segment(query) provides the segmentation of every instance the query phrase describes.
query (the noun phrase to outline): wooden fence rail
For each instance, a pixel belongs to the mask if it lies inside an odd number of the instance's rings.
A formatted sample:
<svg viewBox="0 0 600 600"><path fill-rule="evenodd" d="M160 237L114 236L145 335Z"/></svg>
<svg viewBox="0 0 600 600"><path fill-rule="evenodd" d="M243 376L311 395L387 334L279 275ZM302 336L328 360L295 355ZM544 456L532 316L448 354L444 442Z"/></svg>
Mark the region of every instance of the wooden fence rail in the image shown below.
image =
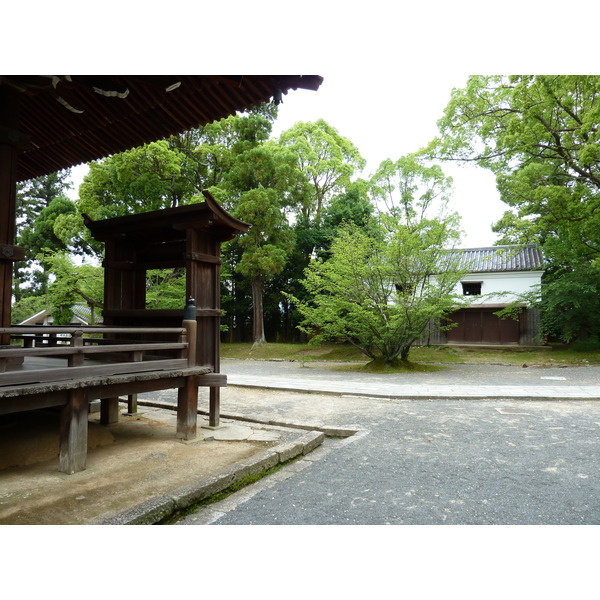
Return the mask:
<svg viewBox="0 0 600 600"><path fill-rule="evenodd" d="M188 366L188 344L186 327L169 328L59 327L38 327L16 326L7 328L0 328L0 335L8 333L13 339L23 341L23 346L13 345L0 347L0 386L52 381L96 375L110 375L120 373L170 369ZM41 368L7 370L10 365L9 361L18 365L20 361L35 357L67 358L68 368L46 364ZM136 334L160 339L165 335L177 336L177 341L172 342L156 341L145 339L138 341L111 339L102 336L117 336ZM60 335L64 336L64 345L48 345L43 342L50 334L54 336ZM169 358L157 359L156 354L159 350L169 354ZM86 358L98 364L86 364ZM93 337L85 338L85 334Z"/></svg>

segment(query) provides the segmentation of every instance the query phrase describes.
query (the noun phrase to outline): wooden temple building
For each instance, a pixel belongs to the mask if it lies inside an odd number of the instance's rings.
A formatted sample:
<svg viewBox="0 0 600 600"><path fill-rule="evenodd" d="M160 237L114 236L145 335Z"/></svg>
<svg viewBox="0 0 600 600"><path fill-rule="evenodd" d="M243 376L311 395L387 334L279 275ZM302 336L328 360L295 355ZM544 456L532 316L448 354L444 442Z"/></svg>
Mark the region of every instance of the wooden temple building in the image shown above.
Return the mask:
<svg viewBox="0 0 600 600"><path fill-rule="evenodd" d="M176 436L186 440L196 436L199 385L209 387L209 425L219 425L219 389L227 383L219 363L220 289L220 243L248 230L249 225L230 216L205 192L204 203L86 223L95 238L105 243L105 303L103 327L18 327L11 324L12 275L14 262L25 259L25 250L15 246L16 183L97 159L197 127L268 101L280 102L282 95L299 88L317 90L323 78L314 76L0 76L0 416L42 408L60 411L59 470L70 474L81 470L86 466L88 413L91 400L101 400L101 423L113 423L118 417L119 397L126 396L132 406L138 393L162 389L178 389ZM146 310L145 285L147 269L185 267L187 291L180 310ZM41 361L55 359L53 369Z"/></svg>

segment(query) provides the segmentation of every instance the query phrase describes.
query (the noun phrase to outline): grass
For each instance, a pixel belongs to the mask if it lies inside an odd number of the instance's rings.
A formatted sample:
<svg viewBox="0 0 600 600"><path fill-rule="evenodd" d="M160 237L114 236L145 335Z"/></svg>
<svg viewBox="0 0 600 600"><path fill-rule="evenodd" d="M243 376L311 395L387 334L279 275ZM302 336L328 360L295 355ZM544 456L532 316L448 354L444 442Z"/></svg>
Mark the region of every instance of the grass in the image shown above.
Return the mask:
<svg viewBox="0 0 600 600"><path fill-rule="evenodd" d="M410 363L402 368L380 368L375 365L368 365L369 360L355 347L344 345L326 345L314 346L306 344L289 344L269 343L252 350L252 344L221 344L221 358L269 360L281 360L301 362L305 365L315 361L342 363L350 363L343 367L335 366L339 368L372 372L398 372L398 370L416 370L420 371L435 370L435 365L454 364L487 364L553 366L600 365L600 350L596 349L578 351L567 346L555 345L538 349L502 348L495 349L471 347L434 346L430 347L413 347L410 352Z"/></svg>
<svg viewBox="0 0 600 600"><path fill-rule="evenodd" d="M233 484L227 488L189 506L176 511L156 524L160 525L171 525L176 523L191 514L195 513L201 508L221 501L247 486L260 480L278 471L288 464L297 459L293 459L278 464L259 473L249 475Z"/></svg>
<svg viewBox="0 0 600 600"><path fill-rule="evenodd" d="M272 360L283 360L303 362L310 362L315 360L324 361L366 361L364 355L354 347L341 345L331 345L313 346L306 344L267 343L252 350L252 344L221 344L221 358Z"/></svg>

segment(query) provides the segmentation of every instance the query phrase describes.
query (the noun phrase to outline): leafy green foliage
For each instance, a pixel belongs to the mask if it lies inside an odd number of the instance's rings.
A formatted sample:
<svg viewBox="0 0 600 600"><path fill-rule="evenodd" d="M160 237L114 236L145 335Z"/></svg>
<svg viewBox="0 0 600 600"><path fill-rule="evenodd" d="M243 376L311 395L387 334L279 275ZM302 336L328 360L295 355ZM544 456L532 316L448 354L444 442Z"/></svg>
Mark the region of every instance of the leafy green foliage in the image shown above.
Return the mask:
<svg viewBox="0 0 600 600"><path fill-rule="evenodd" d="M510 208L493 228L504 236L499 243L540 243L549 264L544 284L542 305L546 330L564 340L598 331L599 324L591 316L596 309L595 298L600 295L599 279L594 270L600 268L600 105L600 76L555 76L470 76L466 88L455 90L439 124L441 136L428 147L429 155L454 160L473 161L495 173L501 198Z"/></svg>
<svg viewBox="0 0 600 600"><path fill-rule="evenodd" d="M103 268L87 264L76 264L67 252L46 252L38 256L39 261L46 265L52 276L52 280L45 299L47 306L52 308L52 314L55 325L66 325L70 323L73 317L72 308L74 304L84 302L89 306L95 319L99 318L98 309L102 308L103 302Z"/></svg>
<svg viewBox="0 0 600 600"><path fill-rule="evenodd" d="M26 260L16 264L13 289L13 293L17 302L28 295L44 294L48 286L48 274L43 266L35 261L35 256L44 249L60 252L68 248L68 243L61 234L60 220L77 213L75 205L63 195L70 186L66 181L71 171L67 170L40 177L18 184L17 189L17 230L16 243L26 249Z"/></svg>
<svg viewBox="0 0 600 600"><path fill-rule="evenodd" d="M71 173L70 169L65 170L53 173L26 181L17 184L17 201L16 205L17 227L17 236L23 227L31 227L33 223L44 208L48 207L52 200L60 196L64 196L65 192L69 189L70 185L67 181Z"/></svg>
<svg viewBox="0 0 600 600"><path fill-rule="evenodd" d="M250 149L239 156L226 181L228 187L236 197L236 207L233 212L236 217L251 224L249 233L239 236L237 243L243 251L235 268L240 274L250 278L252 288L254 329L253 338L256 344L265 343L263 302L264 294L264 283L282 271L294 241L293 232L288 224L285 213L285 208L290 202L289 188L293 188L294 179L289 179L290 174L294 174L285 159L290 157L289 153L283 153L276 145L266 144L262 146Z"/></svg>
<svg viewBox="0 0 600 600"><path fill-rule="evenodd" d="M281 135L279 141L282 146L290 148L297 157L298 167L305 177L305 192L302 202L300 212L305 219L319 221L322 212L333 195L343 193L350 182L351 177L357 169L362 169L366 163L355 146L350 141L339 134L337 130L320 118L315 123L299 122Z"/></svg>
<svg viewBox="0 0 600 600"><path fill-rule="evenodd" d="M410 228L431 213L442 213L447 205L452 184L452 179L444 175L439 165L427 165L413 154L402 157L394 162L389 159L383 161L376 172L372 177L370 190L375 203L381 211L393 219L403 222Z"/></svg>
<svg viewBox="0 0 600 600"><path fill-rule="evenodd" d="M543 331L548 335L565 342L597 336L600 331L600 270L594 267L581 267L575 272L569 272L555 278L544 285L540 303Z"/></svg>
<svg viewBox="0 0 600 600"><path fill-rule="evenodd" d="M448 259L444 250L455 235L450 223L443 221L428 221L411 230L398 222L391 230L391 222L387 223L387 234L372 238L356 226L348 226L341 229L331 248L331 256L327 261L316 260L309 265L303 283L309 294L310 300L293 299L305 319L303 327L315 343L334 340L352 344L373 360L394 364L398 359L406 361L412 344L420 337L431 319L439 318L456 306L459 299L453 295L453 288L462 273Z"/></svg>
<svg viewBox="0 0 600 600"><path fill-rule="evenodd" d="M149 309L182 309L186 291L186 281L184 269L155 269L153 270L148 270L146 274L147 285L146 300L146 307Z"/></svg>
<svg viewBox="0 0 600 600"><path fill-rule="evenodd" d="M45 310L52 309L48 297L45 295L30 295L32 296L27 296L15 302L12 307L11 318L13 324L21 323L30 317Z"/></svg>
<svg viewBox="0 0 600 600"><path fill-rule="evenodd" d="M22 229L19 239L19 243L23 244L27 249L28 253L33 256L45 249L52 251L63 251L67 250L67 246L63 240L55 234L55 223L62 216L76 213L76 206L72 201L64 197L60 196L53 199L47 207L43 208L29 226Z"/></svg>

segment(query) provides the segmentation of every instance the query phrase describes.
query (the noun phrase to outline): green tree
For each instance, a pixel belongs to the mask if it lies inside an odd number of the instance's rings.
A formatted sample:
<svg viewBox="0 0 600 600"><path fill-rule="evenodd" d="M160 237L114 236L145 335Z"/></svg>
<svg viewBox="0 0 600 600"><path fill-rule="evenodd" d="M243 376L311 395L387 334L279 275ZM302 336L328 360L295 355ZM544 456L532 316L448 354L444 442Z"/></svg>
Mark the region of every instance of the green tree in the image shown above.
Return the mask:
<svg viewBox="0 0 600 600"><path fill-rule="evenodd" d="M26 248L27 259L15 265L13 289L16 302L30 295L46 293L48 278L44 270L35 262L34 257L44 247L64 248L64 244L56 233L54 225L62 210L70 213L72 209L65 195L70 186L67 180L71 173L68 169L19 183L17 187L16 205L17 223L16 244ZM51 203L55 201L54 207L50 208Z"/></svg>
<svg viewBox="0 0 600 600"><path fill-rule="evenodd" d="M253 344L256 346L266 342L264 331L264 282L278 273L285 267L287 254L291 249L293 242L292 233L282 215L276 193L272 190L255 190L244 193L236 213L238 217L254 223L249 232L240 238L240 246L245 249L237 268L241 274L250 278L252 293L253 317Z"/></svg>
<svg viewBox="0 0 600 600"><path fill-rule="evenodd" d="M320 118L315 123L299 122L280 136L279 142L282 146L291 148L298 159L298 166L305 178L305 192L302 198L299 213L305 220L319 222L323 210L334 195L344 192L356 170L362 170L366 163L355 146L346 138L340 135L337 130Z"/></svg>
<svg viewBox="0 0 600 600"><path fill-rule="evenodd" d="M293 193L295 177L297 173L289 164L295 159L288 151L273 143L267 143L246 151L238 157L228 175L226 183L236 206L232 213L238 218L251 224L250 232L237 238L237 243L243 251L235 267L236 271L250 279L252 294L253 320L253 342L255 346L266 342L264 327L264 290L265 282L281 272L285 266L287 258L293 246L294 236L286 217L286 207L294 202Z"/></svg>
<svg viewBox="0 0 600 600"><path fill-rule="evenodd" d="M511 241L534 242L555 238L567 253L593 260L599 255L600 201L600 76L475 76L470 78L465 89L455 89L439 125L441 135L430 147L430 151L444 158L473 162L495 173L502 200L512 209L495 228ZM557 244L545 250L559 251Z"/></svg>
<svg viewBox="0 0 600 600"><path fill-rule="evenodd" d="M357 347L372 360L392 365L408 361L410 348L422 335L431 319L439 318L454 308L460 299L452 293L461 273L446 250L456 238L455 221L451 220L423 220L415 227L410 228L396 221L388 221L378 237L370 237L360 228L354 225L343 227L331 246L331 257L325 261L318 259L309 264L303 283L310 297L309 301L293 298L305 320L302 327L317 343L325 340L344 341Z"/></svg>
<svg viewBox="0 0 600 600"><path fill-rule="evenodd" d="M402 222L409 228L415 227L424 219L433 214L446 215L452 187L452 178L446 176L438 164L427 165L422 157L412 154L400 158L395 162L389 159L383 160L375 173L371 178L370 190L374 203L381 213L389 215L392 219Z"/></svg>
<svg viewBox="0 0 600 600"><path fill-rule="evenodd" d="M504 236L499 243L540 243L548 264L543 293L554 298L546 303L546 312L559 305L570 305L569 296L591 299L590 293L582 294L579 283L599 294L598 279L590 269L600 268L600 85L600 76L476 76L470 77L465 88L455 90L439 124L441 136L428 147L429 153L448 159L473 162L495 173L501 198L510 208L493 228ZM576 323L553 319L551 330L563 339L569 339L580 328ZM574 315L578 312L573 306L569 313ZM587 309L593 310L593 301Z"/></svg>
<svg viewBox="0 0 600 600"><path fill-rule="evenodd" d="M90 163L90 169L79 189L79 204L81 212L85 212L95 219L107 218L129 214L175 207L185 203L195 194L200 193L186 177L182 176L182 167L186 160L185 155L179 151L171 149L167 140L161 140L114 155L102 161Z"/></svg>
<svg viewBox="0 0 600 600"><path fill-rule="evenodd" d="M103 268L87 264L76 264L71 256L66 252L51 252L47 251L37 258L46 265L52 276L52 281L48 288L47 299L47 305L51 307L55 325L66 325L71 322L73 315L72 309L74 304L84 302L89 306L92 316L92 322L99 320L101 310L103 306Z"/></svg>
<svg viewBox="0 0 600 600"><path fill-rule="evenodd" d="M56 198L65 195L66 191L70 188L71 184L67 181L71 174L71 170L67 169L18 183L17 187L16 211L17 217L17 235L24 228L31 227L41 211L48 206Z"/></svg>
<svg viewBox="0 0 600 600"><path fill-rule="evenodd" d="M347 191L334 197L324 211L321 223L308 223L301 215L297 216L293 227L296 239L295 247L290 254L285 269L272 280L269 296L273 309L267 311L268 321L265 326L270 325L272 330L276 331L280 339L287 341L301 341L305 335L297 328L301 321L301 316L289 298L290 295L306 300L308 299L307 293L301 282L304 276L304 271L309 263L308 257L316 256L325 259L330 255L330 248L341 227L352 223L374 235L376 227L373 220L374 208L368 196L369 183L363 180L359 180L350 184Z"/></svg>
<svg viewBox="0 0 600 600"><path fill-rule="evenodd" d="M56 233L56 222L67 215L76 214L75 204L67 198L59 196L50 201L48 205L40 210L39 214L25 227L21 229L18 239L18 243L26 248L29 259L18 265L16 271L17 275L15 279L14 292L15 300L19 300L28 295L34 295L45 294L48 289L49 278L48 265L46 261L38 261L37 258L40 252L58 252L65 251L69 248L65 243Z"/></svg>

